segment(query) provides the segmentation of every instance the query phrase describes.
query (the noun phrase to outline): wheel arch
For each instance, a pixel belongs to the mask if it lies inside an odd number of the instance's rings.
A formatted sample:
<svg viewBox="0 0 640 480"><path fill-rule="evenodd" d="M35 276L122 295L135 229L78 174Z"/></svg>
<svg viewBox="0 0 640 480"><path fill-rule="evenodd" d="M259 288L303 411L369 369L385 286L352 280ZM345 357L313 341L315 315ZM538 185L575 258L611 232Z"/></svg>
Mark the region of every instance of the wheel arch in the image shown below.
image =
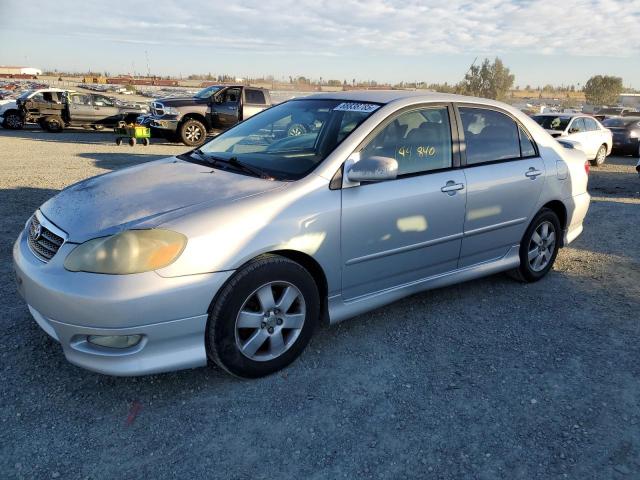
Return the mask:
<svg viewBox="0 0 640 480"><path fill-rule="evenodd" d="M266 255L277 255L288 259L302 266L312 277L318 289L321 309L320 316L320 321L324 324L329 325L328 304L328 283L326 275L323 268L313 257L306 253L297 250L283 249L273 250L261 253L244 262L236 271L240 270L249 263ZM210 304L208 312L211 312L218 298L219 293L224 289L224 284L215 295ZM233 278L233 274L225 284Z"/></svg>
<svg viewBox="0 0 640 480"><path fill-rule="evenodd" d="M540 210L541 210L546 208L553 211L559 219L561 228L564 231L567 227L567 220L568 216L566 207L562 201L556 200L552 200L543 205ZM563 240L561 240L561 246L565 246L563 244Z"/></svg>
<svg viewBox="0 0 640 480"><path fill-rule="evenodd" d="M182 126L186 121L191 119L199 121L204 124L205 128L210 131L211 127L210 123L207 119L206 116L200 113L196 112L190 112L186 114L180 119L180 126Z"/></svg>

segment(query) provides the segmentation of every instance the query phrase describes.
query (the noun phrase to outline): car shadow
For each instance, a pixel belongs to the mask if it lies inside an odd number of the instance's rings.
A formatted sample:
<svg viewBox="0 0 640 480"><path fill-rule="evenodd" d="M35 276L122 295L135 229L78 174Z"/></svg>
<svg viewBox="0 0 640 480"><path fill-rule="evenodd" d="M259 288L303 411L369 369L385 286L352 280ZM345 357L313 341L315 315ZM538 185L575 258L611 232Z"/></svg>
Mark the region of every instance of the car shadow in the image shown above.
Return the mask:
<svg viewBox="0 0 640 480"><path fill-rule="evenodd" d="M93 161L96 167L109 170L116 170L169 157L170 155L164 155L137 153L119 153L121 152L107 153L92 152L90 153L81 153L77 155L78 157L91 160Z"/></svg>
<svg viewBox="0 0 640 480"><path fill-rule="evenodd" d="M111 128L98 131L79 128L68 128L61 132L57 133L53 133L45 131L37 127L28 127L21 130L16 130L0 129L0 138L4 137L19 138L34 141L61 143L72 143L94 145L115 145L116 135ZM151 138L151 144L156 145L179 146L179 144L170 142L163 138Z"/></svg>

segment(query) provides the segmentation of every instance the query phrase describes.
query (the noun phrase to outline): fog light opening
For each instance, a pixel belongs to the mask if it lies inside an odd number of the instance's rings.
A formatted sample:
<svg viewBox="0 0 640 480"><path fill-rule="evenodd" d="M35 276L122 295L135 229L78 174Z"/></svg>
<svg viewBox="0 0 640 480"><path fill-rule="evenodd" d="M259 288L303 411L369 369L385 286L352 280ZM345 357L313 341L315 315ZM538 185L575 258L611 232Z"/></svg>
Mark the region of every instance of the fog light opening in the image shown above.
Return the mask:
<svg viewBox="0 0 640 480"><path fill-rule="evenodd" d="M91 335L87 337L88 342L94 345L110 348L119 349L123 349L132 347L138 344L142 340L142 335L113 335L109 336L95 335Z"/></svg>

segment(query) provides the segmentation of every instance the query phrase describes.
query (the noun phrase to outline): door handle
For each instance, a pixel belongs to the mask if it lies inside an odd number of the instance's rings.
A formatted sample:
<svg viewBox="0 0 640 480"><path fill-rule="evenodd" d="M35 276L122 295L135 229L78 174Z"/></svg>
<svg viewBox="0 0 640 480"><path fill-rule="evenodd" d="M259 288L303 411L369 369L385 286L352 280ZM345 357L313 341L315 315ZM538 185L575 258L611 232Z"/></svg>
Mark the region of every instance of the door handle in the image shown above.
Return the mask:
<svg viewBox="0 0 640 480"><path fill-rule="evenodd" d="M453 181L448 181L446 185L441 188L441 192L446 193L451 196L451 195L455 195L457 191L465 189L464 188L464 184L460 183L456 183Z"/></svg>
<svg viewBox="0 0 640 480"><path fill-rule="evenodd" d="M525 173L525 175L533 180L535 180L538 176L542 174L543 172L532 167Z"/></svg>

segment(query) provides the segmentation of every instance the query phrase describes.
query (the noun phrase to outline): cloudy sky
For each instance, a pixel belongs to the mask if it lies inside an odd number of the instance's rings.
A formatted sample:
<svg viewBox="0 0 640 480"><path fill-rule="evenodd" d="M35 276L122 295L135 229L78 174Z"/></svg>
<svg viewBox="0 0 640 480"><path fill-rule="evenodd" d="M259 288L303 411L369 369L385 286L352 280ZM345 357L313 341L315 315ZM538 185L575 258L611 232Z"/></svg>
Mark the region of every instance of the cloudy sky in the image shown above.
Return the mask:
<svg viewBox="0 0 640 480"><path fill-rule="evenodd" d="M242 76L273 75L277 77L301 75L312 77L389 81L457 82L477 56L500 56L516 75L516 84L582 84L594 73L621 75L627 85L640 89L640 0L421 0L366 0L266 0L206 1L118 0L50 1L0 0L0 64L25 64L47 69L108 71L112 73L147 73L147 55L151 74L227 73Z"/></svg>

